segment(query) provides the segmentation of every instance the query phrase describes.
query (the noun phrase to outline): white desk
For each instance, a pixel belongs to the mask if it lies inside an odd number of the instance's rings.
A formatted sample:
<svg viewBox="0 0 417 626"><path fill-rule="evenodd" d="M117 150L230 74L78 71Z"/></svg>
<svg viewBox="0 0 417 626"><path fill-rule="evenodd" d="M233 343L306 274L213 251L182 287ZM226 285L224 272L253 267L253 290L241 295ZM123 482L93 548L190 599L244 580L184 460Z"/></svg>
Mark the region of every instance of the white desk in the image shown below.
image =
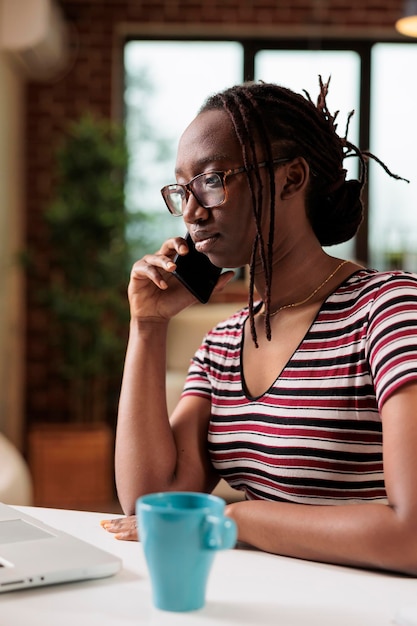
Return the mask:
<svg viewBox="0 0 417 626"><path fill-rule="evenodd" d="M397 623L393 618L405 607L417 607L417 579L308 562L265 554L257 551L240 549L218 553L210 576L206 607L199 611L179 614L158 611L152 607L150 586L140 543L118 541L99 526L99 520L112 516L94 513L24 507L20 507L24 511L51 525L71 533L121 557L124 563L123 571L110 578L3 594L0 598L0 626L123 626L148 624L156 626L391 626Z"/></svg>

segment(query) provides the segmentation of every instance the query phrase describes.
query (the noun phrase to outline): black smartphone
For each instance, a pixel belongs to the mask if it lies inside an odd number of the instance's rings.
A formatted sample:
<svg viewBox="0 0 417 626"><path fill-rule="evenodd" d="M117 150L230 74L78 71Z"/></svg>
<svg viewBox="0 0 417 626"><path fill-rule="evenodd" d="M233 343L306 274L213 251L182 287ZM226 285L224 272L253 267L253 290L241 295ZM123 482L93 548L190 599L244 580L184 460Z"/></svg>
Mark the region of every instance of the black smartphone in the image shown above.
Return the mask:
<svg viewBox="0 0 417 626"><path fill-rule="evenodd" d="M207 303L223 269L212 264L207 256L197 251L191 237L187 232L185 239L189 248L189 252L184 256L177 254L174 259L177 267L173 273L192 294L202 303Z"/></svg>

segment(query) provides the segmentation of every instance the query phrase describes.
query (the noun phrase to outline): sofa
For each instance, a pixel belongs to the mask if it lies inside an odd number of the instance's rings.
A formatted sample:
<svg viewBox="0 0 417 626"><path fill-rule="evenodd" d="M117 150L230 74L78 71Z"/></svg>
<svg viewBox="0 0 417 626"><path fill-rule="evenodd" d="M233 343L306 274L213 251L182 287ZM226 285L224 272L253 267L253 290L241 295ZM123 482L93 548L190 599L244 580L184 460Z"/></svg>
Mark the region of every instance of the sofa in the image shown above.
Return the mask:
<svg viewBox="0 0 417 626"><path fill-rule="evenodd" d="M171 414L177 403L181 394L191 358L200 345L205 334L220 321L224 320L245 304L237 302L229 303L197 304L183 311L170 321L168 333L167 362L167 369L166 380L168 412ZM239 500L243 497L240 492L231 488L225 481L221 480L213 493L223 498L228 502Z"/></svg>
<svg viewBox="0 0 417 626"><path fill-rule="evenodd" d="M23 457L16 447L0 432L0 502L12 505L31 505L33 493L32 479L27 465Z"/></svg>

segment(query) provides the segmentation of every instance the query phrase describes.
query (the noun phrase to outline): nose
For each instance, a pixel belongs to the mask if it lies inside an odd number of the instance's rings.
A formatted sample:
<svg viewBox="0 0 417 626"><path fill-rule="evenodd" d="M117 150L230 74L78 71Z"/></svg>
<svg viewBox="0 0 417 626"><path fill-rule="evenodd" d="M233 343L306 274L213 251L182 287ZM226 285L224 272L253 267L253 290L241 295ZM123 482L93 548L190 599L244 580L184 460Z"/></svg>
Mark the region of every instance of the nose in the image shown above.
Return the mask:
<svg viewBox="0 0 417 626"><path fill-rule="evenodd" d="M185 222L191 224L197 222L203 221L207 219L209 214L209 210L200 205L198 201L192 193L189 193L183 213L183 218Z"/></svg>

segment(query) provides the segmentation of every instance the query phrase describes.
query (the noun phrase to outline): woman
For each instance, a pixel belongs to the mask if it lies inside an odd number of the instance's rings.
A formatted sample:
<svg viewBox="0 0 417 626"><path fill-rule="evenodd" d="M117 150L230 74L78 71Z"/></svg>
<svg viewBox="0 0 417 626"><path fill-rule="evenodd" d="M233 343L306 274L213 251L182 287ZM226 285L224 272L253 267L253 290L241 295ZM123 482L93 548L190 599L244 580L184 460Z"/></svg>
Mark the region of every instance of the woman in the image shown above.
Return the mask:
<svg viewBox="0 0 417 626"><path fill-rule="evenodd" d="M208 334L191 364L184 392L173 414L168 418L165 399L165 361L168 320L195 301L189 292L172 276L174 254L187 255L188 249L182 238L169 239L155 255L148 255L134 265L129 286L131 325L119 411L116 448L116 481L121 504L128 517L102 524L120 538L135 539L134 501L143 493L167 490L211 491L221 476L245 492L246 500L228 505L227 514L237 522L240 540L269 552L306 559L417 574L417 304L417 276L400 272L378 272L330 256L321 248L353 238L362 219L361 193L368 154L337 135L335 120L326 107L327 87L322 81L318 103L274 84L254 83L237 86L211 97L180 138L176 168L177 184L161 190L170 211L180 213L197 247L218 267L250 266L249 305ZM345 156L357 155L361 166L360 180L346 180ZM232 276L230 271L220 276L216 289L221 290Z"/></svg>

